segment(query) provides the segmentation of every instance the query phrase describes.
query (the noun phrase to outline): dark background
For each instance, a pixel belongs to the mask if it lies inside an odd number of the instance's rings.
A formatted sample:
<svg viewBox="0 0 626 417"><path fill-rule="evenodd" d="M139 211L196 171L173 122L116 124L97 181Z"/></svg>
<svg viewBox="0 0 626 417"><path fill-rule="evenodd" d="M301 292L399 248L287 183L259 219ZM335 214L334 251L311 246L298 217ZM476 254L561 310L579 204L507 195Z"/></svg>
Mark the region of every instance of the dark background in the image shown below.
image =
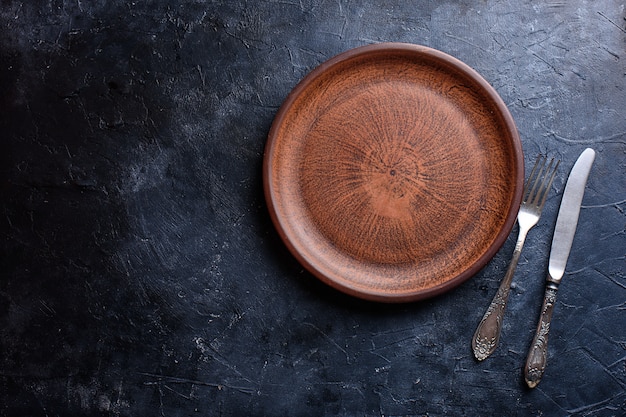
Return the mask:
<svg viewBox="0 0 626 417"><path fill-rule="evenodd" d="M415 415L444 416L626 416L626 280L624 276L626 184L626 9L619 0L517 1L370 1L361 0L193 1L1 0L0 13L0 415L15 416L105 415L120 416L309 416L330 415L363 416ZM262 157L268 130L281 102L304 75L327 59L350 48L385 41L409 42L437 48L471 65L493 85L508 106L518 126L528 167L540 152L563 160L539 225L531 231L517 271L498 351L482 364L473 359L469 340L504 275L515 241L517 227L495 258L477 275L448 294L413 304L383 305L356 300L331 290L307 273L288 253L271 224L262 192ZM589 146L597 150L567 271L559 291L551 334L547 371L538 389L526 389L521 372L540 308L552 231L567 175L579 153Z"/></svg>

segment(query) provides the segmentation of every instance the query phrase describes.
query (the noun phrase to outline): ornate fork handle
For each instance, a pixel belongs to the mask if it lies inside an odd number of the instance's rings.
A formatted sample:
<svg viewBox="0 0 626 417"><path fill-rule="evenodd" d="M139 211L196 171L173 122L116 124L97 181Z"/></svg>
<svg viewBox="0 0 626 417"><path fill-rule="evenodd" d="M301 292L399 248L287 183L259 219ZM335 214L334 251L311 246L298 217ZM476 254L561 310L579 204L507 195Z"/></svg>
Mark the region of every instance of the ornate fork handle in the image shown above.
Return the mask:
<svg viewBox="0 0 626 417"><path fill-rule="evenodd" d="M510 291L511 284L528 230L520 227L518 239L509 266L496 294L478 326L472 339L472 346L475 357L480 361L485 359L494 352L498 344L502 327L503 317Z"/></svg>
<svg viewBox="0 0 626 417"><path fill-rule="evenodd" d="M535 388L540 381L546 367L547 361L548 338L551 320L557 293L557 283L549 282L546 289L540 317L536 332L527 357L524 372L526 383L531 388Z"/></svg>

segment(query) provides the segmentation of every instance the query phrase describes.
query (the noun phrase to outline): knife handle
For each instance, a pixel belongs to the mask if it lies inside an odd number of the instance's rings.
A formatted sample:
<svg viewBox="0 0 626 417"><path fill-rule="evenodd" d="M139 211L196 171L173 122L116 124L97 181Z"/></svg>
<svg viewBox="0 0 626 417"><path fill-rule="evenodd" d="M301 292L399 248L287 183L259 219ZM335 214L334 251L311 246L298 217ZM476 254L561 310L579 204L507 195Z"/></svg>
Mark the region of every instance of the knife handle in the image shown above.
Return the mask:
<svg viewBox="0 0 626 417"><path fill-rule="evenodd" d="M526 384L531 388L536 387L539 383L546 368L547 360L548 336L558 287L556 283L552 282L548 282L545 293L543 304L539 321L534 338L529 351L526 362L524 371Z"/></svg>

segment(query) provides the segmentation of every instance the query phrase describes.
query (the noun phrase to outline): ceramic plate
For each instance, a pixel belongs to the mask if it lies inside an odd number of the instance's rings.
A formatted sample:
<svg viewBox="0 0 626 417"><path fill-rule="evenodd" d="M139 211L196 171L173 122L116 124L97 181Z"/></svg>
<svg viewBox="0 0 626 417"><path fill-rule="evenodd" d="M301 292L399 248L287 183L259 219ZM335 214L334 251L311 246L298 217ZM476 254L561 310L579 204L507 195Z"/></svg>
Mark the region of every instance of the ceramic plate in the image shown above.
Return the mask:
<svg viewBox="0 0 626 417"><path fill-rule="evenodd" d="M345 52L320 65L300 82L281 106L270 131L264 158L264 188L272 220L289 250L315 276L339 290L364 299L388 302L411 301L439 294L456 286L476 273L490 260L506 239L515 221L521 198L524 173L521 145L513 119L495 90L473 69L451 56L423 46L393 43L365 46Z"/></svg>

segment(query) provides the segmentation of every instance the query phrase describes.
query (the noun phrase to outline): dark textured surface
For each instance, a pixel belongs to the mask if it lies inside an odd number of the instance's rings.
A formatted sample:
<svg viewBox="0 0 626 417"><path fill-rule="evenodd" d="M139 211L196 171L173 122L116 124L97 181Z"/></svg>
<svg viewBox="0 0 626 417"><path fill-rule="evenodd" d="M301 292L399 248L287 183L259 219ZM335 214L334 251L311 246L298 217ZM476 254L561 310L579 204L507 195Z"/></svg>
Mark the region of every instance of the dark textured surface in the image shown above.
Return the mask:
<svg viewBox="0 0 626 417"><path fill-rule="evenodd" d="M223 416L256 415L419 415L626 416L626 289L625 266L626 146L626 11L622 1L517 2L493 1L342 1L6 1L0 7L1 268L0 289L0 414L10 416L104 415ZM275 113L290 90L310 70L333 55L353 47L380 41L404 41L437 48L471 65L493 85L510 108L518 126L529 165L539 151L564 160L539 225L531 231L517 271L499 350L482 364L473 359L469 341L506 268L515 240L513 235L484 271L450 293L419 303L389 306L362 302L337 293L315 280L289 255L271 225L262 195L261 164L266 135ZM551 235L566 175L580 152L589 145L598 152L585 195L578 231L554 313L547 371L538 389L525 389L521 371L540 308Z"/></svg>

